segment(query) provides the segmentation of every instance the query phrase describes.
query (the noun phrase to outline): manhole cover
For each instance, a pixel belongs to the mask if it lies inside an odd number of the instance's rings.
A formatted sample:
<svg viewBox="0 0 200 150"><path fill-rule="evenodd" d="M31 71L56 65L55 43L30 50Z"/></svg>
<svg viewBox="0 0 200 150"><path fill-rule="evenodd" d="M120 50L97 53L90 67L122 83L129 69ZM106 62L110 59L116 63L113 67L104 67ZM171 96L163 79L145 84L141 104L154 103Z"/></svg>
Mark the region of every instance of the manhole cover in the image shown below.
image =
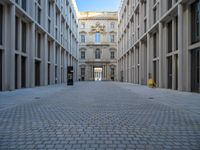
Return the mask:
<svg viewBox="0 0 200 150"><path fill-rule="evenodd" d="M149 97L148 99L155 99L153 97Z"/></svg>
<svg viewBox="0 0 200 150"><path fill-rule="evenodd" d="M33 99L40 99L40 97L36 97Z"/></svg>

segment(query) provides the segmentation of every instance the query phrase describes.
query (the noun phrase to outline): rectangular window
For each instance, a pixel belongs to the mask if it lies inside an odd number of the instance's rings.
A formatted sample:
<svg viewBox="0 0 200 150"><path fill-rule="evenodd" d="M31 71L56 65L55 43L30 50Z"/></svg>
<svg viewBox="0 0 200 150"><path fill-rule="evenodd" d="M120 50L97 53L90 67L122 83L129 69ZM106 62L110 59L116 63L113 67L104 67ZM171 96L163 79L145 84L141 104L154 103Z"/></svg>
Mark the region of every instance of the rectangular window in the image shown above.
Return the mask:
<svg viewBox="0 0 200 150"><path fill-rule="evenodd" d="M168 62L168 88L171 89L172 89L172 56L171 56L167 58Z"/></svg>
<svg viewBox="0 0 200 150"><path fill-rule="evenodd" d="M168 53L171 53L172 51L172 21L168 23Z"/></svg>
<svg viewBox="0 0 200 150"><path fill-rule="evenodd" d="M177 16L175 21L176 23L176 30L175 28L176 32L175 30L176 34L176 43L175 41L176 45L176 50L178 50L178 16Z"/></svg>
<svg viewBox="0 0 200 150"><path fill-rule="evenodd" d="M51 28L51 20L48 19L48 31L50 34Z"/></svg>
<svg viewBox="0 0 200 150"><path fill-rule="evenodd" d="M154 23L156 23L157 19L156 13L157 9L155 9L157 8L153 9L153 11Z"/></svg>
<svg viewBox="0 0 200 150"><path fill-rule="evenodd" d="M115 35L111 35L111 43L114 43L115 41Z"/></svg>
<svg viewBox="0 0 200 150"><path fill-rule="evenodd" d="M40 25L41 23L41 10L38 6L38 13L37 20Z"/></svg>
<svg viewBox="0 0 200 150"><path fill-rule="evenodd" d="M26 1L28 0L23 0L21 1L22 5L22 7L26 12Z"/></svg>
<svg viewBox="0 0 200 150"><path fill-rule="evenodd" d="M115 23L113 23L115 22L111 23L111 29L114 29L115 27Z"/></svg>
<svg viewBox="0 0 200 150"><path fill-rule="evenodd" d="M0 50L0 91L2 91L2 85L3 85L2 81L3 83L2 79L2 75L3 71L2 67L3 61L3 53L1 49Z"/></svg>
<svg viewBox="0 0 200 150"><path fill-rule="evenodd" d="M26 34L26 23L22 21L22 52L26 53L26 39L27 41Z"/></svg>
<svg viewBox="0 0 200 150"><path fill-rule="evenodd" d="M81 68L81 76L85 76L85 68Z"/></svg>
<svg viewBox="0 0 200 150"><path fill-rule="evenodd" d="M49 0L48 5L48 16L51 17L51 2Z"/></svg>
<svg viewBox="0 0 200 150"><path fill-rule="evenodd" d="M168 2L168 11L172 6L172 0L167 0Z"/></svg>
<svg viewBox="0 0 200 150"><path fill-rule="evenodd" d="M85 23L81 23L81 29L85 29Z"/></svg>
<svg viewBox="0 0 200 150"><path fill-rule="evenodd" d="M153 63L153 73L154 71L153 78L154 82L157 83L157 64L155 60Z"/></svg>
<svg viewBox="0 0 200 150"><path fill-rule="evenodd" d="M157 56L157 35L158 34L154 33L153 38L153 55L155 59Z"/></svg>
<svg viewBox="0 0 200 150"><path fill-rule="evenodd" d="M38 33L37 38L37 57L40 58L41 48L41 37L40 33Z"/></svg>
<svg viewBox="0 0 200 150"><path fill-rule="evenodd" d="M95 41L96 43L100 43L100 33L98 31L95 35Z"/></svg>
<svg viewBox="0 0 200 150"><path fill-rule="evenodd" d="M0 45L4 44L3 43L3 7L0 3Z"/></svg>
<svg viewBox="0 0 200 150"><path fill-rule="evenodd" d="M51 59L51 43L52 42L48 41L48 60L50 63Z"/></svg>
<svg viewBox="0 0 200 150"><path fill-rule="evenodd" d="M18 50L18 17L15 17L15 50Z"/></svg>
<svg viewBox="0 0 200 150"><path fill-rule="evenodd" d="M200 0L196 0L191 6L191 32L192 30L191 34L193 35L191 35L192 39L192 44L196 43L200 41Z"/></svg>
<svg viewBox="0 0 200 150"><path fill-rule="evenodd" d="M110 57L111 59L115 59L115 52L111 52L110 55Z"/></svg>
<svg viewBox="0 0 200 150"><path fill-rule="evenodd" d="M85 59L85 51L81 51L81 59Z"/></svg>
<svg viewBox="0 0 200 150"><path fill-rule="evenodd" d="M81 35L81 42L84 43L85 43L85 35Z"/></svg>

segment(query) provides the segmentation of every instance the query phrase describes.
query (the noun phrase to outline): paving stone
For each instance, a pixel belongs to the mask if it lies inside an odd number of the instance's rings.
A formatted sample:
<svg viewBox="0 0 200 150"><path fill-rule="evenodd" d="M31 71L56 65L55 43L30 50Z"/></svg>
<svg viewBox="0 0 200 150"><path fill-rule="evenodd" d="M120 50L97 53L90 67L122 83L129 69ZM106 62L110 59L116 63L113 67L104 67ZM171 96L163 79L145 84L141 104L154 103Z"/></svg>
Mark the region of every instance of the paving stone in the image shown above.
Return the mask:
<svg viewBox="0 0 200 150"><path fill-rule="evenodd" d="M59 85L29 89L24 89L11 92L4 92L0 93L0 149L54 149L68 149L73 150L78 149L85 150L92 149L96 150L111 149L130 150L137 149L158 150L179 149L183 150L192 149L200 149L200 99L198 94L174 91L162 89L151 89L144 86L140 86L131 84L112 82L79 82L73 86ZM40 99L34 99L38 95ZM149 99L149 97L154 97L154 99Z"/></svg>

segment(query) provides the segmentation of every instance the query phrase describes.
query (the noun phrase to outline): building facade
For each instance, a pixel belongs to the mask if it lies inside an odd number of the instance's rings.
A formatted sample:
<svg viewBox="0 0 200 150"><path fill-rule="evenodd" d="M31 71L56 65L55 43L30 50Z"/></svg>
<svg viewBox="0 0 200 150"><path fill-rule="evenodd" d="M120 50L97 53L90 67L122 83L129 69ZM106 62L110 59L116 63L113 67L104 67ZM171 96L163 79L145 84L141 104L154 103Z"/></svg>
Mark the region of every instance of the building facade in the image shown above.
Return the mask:
<svg viewBox="0 0 200 150"><path fill-rule="evenodd" d="M0 0L0 90L12 90L20 88L48 85L50 84L63 83L67 81L67 66L74 66L74 78L77 79L78 53L78 31L77 8L74 0Z"/></svg>
<svg viewBox="0 0 200 150"><path fill-rule="evenodd" d="M118 80L132 83L147 85L148 79L153 78L157 87L185 91L200 92L200 23L199 25L200 17L200 0L124 0L122 3L119 14L118 43L118 53L119 57L118 62L118 73L119 75Z"/></svg>
<svg viewBox="0 0 200 150"><path fill-rule="evenodd" d="M80 36L79 42L80 40L79 49L79 79L82 80L91 80L89 81L96 80L117 80L117 32L118 16L117 12L80 12L79 17L79 38Z"/></svg>

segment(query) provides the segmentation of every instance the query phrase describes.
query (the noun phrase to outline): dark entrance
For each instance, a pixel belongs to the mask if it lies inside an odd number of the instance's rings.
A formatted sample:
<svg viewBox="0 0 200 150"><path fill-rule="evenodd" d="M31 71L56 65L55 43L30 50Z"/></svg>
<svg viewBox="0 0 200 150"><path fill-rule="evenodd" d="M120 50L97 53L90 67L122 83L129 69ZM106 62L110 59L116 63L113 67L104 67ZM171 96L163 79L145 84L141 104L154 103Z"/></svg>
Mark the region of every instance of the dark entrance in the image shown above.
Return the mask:
<svg viewBox="0 0 200 150"><path fill-rule="evenodd" d="M15 89L19 88L18 87L18 57L19 57L17 53L15 56Z"/></svg>
<svg viewBox="0 0 200 150"><path fill-rule="evenodd" d="M35 61L35 86L40 86L40 61Z"/></svg>
<svg viewBox="0 0 200 150"><path fill-rule="evenodd" d="M26 57L23 57L22 55L21 62L21 87L24 88L26 87Z"/></svg>
<svg viewBox="0 0 200 150"><path fill-rule="evenodd" d="M172 89L172 56L171 56L169 57L168 57L167 61L168 59L168 88L171 89Z"/></svg>
<svg viewBox="0 0 200 150"><path fill-rule="evenodd" d="M48 85L50 85L50 72L51 68L50 70L51 65L49 63L48 65Z"/></svg>
<svg viewBox="0 0 200 150"><path fill-rule="evenodd" d="M73 85L74 84L73 81L73 66L68 66L67 71L67 84L69 85Z"/></svg>
<svg viewBox="0 0 200 150"><path fill-rule="evenodd" d="M0 91L2 91L2 71L3 73L2 65L3 61L2 60L2 51L0 49Z"/></svg>
<svg viewBox="0 0 200 150"><path fill-rule="evenodd" d="M200 49L196 49L198 50L193 50L191 53L191 91L194 92L200 92Z"/></svg>
<svg viewBox="0 0 200 150"><path fill-rule="evenodd" d="M175 80L176 78L175 85L175 89L178 90L178 54L176 54L175 57L175 77L176 75Z"/></svg>

